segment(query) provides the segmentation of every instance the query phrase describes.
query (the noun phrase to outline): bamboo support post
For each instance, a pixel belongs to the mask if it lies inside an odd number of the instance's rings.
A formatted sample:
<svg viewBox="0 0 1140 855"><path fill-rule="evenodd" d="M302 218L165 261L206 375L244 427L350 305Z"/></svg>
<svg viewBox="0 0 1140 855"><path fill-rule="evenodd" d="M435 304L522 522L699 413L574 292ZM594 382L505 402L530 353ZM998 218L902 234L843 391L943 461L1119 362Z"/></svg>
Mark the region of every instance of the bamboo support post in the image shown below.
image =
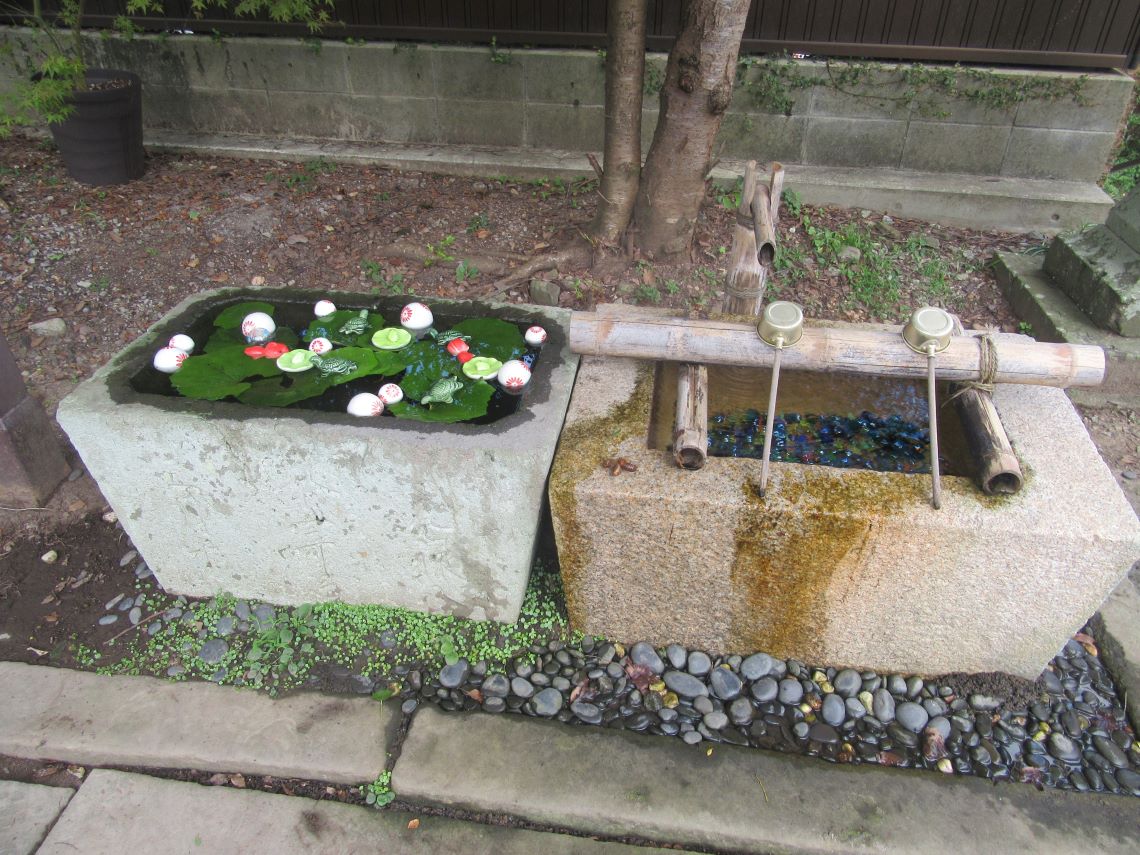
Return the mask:
<svg viewBox="0 0 1140 855"><path fill-rule="evenodd" d="M704 466L707 458L708 386L707 366L701 364L685 363L678 367L677 401L673 447L674 458L682 469L697 470Z"/></svg>
<svg viewBox="0 0 1140 855"><path fill-rule="evenodd" d="M755 236L756 251L760 263L765 270L774 261L775 253L775 233L768 187L759 184L756 188L752 203L753 225ZM760 314L758 310L751 314Z"/></svg>
<svg viewBox="0 0 1140 855"><path fill-rule="evenodd" d="M1021 489L1024 479L1021 469L988 391L972 384L951 385L951 399L957 409L971 456L976 468L975 476L981 489L988 495L1017 493ZM986 348L990 346L982 336L977 339L979 348ZM955 318L955 331L960 335L963 331L960 320Z"/></svg>
<svg viewBox="0 0 1140 855"><path fill-rule="evenodd" d="M782 197L783 188L785 173L783 165L778 162L773 162L771 165L770 186L769 195L770 200L771 220L773 224L777 224L779 219L779 209Z"/></svg>
<svg viewBox="0 0 1140 855"><path fill-rule="evenodd" d="M762 368L771 368L774 350L757 336L755 325L730 321L677 318L620 317L575 311L570 324L571 351L583 355L622 357L655 361L695 362ZM896 328L883 330L848 327L806 327L798 345L784 354L783 370L806 370L916 378L926 378L926 358L910 350ZM1097 346L1022 341L1013 337L994 339L995 362L992 382L1066 387L1099 385L1104 379L1105 365L1104 351ZM948 347L938 355L939 377L954 382L983 380L983 368L974 336L955 336Z"/></svg>
<svg viewBox="0 0 1140 855"><path fill-rule="evenodd" d="M749 161L746 167L741 197L728 265L725 284L725 310L732 314L754 315L758 313L763 300L766 277L766 271L761 264L757 251L756 234L753 223L752 205L757 185L757 166L755 161Z"/></svg>

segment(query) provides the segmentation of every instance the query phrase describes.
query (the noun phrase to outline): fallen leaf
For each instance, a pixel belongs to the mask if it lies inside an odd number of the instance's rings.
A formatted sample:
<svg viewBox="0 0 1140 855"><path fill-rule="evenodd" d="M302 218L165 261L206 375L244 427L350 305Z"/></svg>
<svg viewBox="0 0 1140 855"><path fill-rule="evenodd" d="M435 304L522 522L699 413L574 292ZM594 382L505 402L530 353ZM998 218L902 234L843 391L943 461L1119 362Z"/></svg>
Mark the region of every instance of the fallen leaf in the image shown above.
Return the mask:
<svg viewBox="0 0 1140 855"><path fill-rule="evenodd" d="M483 239L487 238L490 234L490 230L483 228L474 231L474 236L479 239Z"/></svg>
<svg viewBox="0 0 1140 855"><path fill-rule="evenodd" d="M54 764L49 764L37 770L33 773L33 777L39 779L49 777L61 771L61 767Z"/></svg>
<svg viewBox="0 0 1140 855"><path fill-rule="evenodd" d="M41 601L41 605L48 605L58 601L54 594L49 594Z"/></svg>
<svg viewBox="0 0 1140 855"><path fill-rule="evenodd" d="M199 260L195 255L187 262L186 267L191 268L195 268L200 264Z"/></svg>
<svg viewBox="0 0 1140 855"><path fill-rule="evenodd" d="M43 656L47 654L47 651L28 646L26 650L38 656Z"/></svg>
<svg viewBox="0 0 1140 855"><path fill-rule="evenodd" d="M52 612L45 616L43 619L45 623L53 624L58 622L61 616L56 612Z"/></svg>
<svg viewBox="0 0 1140 855"><path fill-rule="evenodd" d="M407 828L411 830L419 829L420 824L420 820L417 818L412 818L407 824Z"/></svg>
<svg viewBox="0 0 1140 855"><path fill-rule="evenodd" d="M237 773L229 775L229 783L236 788L246 788L246 781L243 775Z"/></svg>
<svg viewBox="0 0 1140 855"><path fill-rule="evenodd" d="M215 773L207 780L207 784L211 786L219 786L227 784L229 780L227 775L224 773Z"/></svg>
<svg viewBox="0 0 1140 855"><path fill-rule="evenodd" d="M590 679L586 678L576 685L572 691L569 702L573 703L579 700L590 701L596 697L597 692L590 687Z"/></svg>
<svg viewBox="0 0 1140 855"><path fill-rule="evenodd" d="M483 694L478 688L466 690L465 694L474 701L481 704L483 701Z"/></svg>
<svg viewBox="0 0 1140 855"><path fill-rule="evenodd" d="M257 275L252 278L250 284L254 286L261 286L265 285L266 281L264 276Z"/></svg>
<svg viewBox="0 0 1140 855"><path fill-rule="evenodd" d="M74 777L81 779L85 777L86 771L84 767L79 765L69 765L67 768L67 772Z"/></svg>
<svg viewBox="0 0 1140 855"><path fill-rule="evenodd" d="M652 670L647 666L633 663L626 659L623 665L627 676L640 692L644 694L648 689L649 685L652 680L654 675Z"/></svg>

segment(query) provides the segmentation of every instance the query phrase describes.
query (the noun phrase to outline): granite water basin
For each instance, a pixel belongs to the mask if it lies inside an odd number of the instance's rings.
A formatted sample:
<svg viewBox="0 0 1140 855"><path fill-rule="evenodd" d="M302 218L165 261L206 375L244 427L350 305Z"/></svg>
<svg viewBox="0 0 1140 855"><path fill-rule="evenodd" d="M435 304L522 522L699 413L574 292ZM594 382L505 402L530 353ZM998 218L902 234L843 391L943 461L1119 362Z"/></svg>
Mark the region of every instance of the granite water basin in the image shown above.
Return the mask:
<svg viewBox="0 0 1140 855"><path fill-rule="evenodd" d="M504 621L517 619L531 565L547 474L567 405L577 362L565 343L568 311L434 300L432 306L442 320L489 315L522 325L539 324L550 334L525 395L483 424L432 424L393 418L357 419L336 407L282 409L172 397L168 382L147 369L155 349L176 333L195 329L227 305L246 300L309 306L326 296L344 308L376 308L387 317L397 317L402 300L291 289L228 289L200 294L182 303L59 404L58 419L135 544L166 590L199 597L225 593L286 604L332 600L390 605Z"/></svg>

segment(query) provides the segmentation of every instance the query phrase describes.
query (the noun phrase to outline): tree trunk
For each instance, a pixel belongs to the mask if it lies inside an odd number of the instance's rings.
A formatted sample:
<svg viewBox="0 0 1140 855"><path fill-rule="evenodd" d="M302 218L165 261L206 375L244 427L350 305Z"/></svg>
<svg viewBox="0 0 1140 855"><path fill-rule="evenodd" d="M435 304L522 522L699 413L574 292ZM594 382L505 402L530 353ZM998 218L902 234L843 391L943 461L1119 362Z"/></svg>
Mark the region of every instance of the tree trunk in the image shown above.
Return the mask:
<svg viewBox="0 0 1140 855"><path fill-rule="evenodd" d="M636 198L641 168L641 125L647 7L643 0L610 0L609 7L605 101L604 169L599 189L600 200L590 232L603 243L614 244L619 242L630 221Z"/></svg>
<svg viewBox="0 0 1140 855"><path fill-rule="evenodd" d="M636 244L647 254L658 257L688 252L697 215L705 194L705 181L710 165L714 142L732 95L740 43L751 0L689 0L683 5L681 30L670 54L660 98L660 116L642 175L633 216Z"/></svg>

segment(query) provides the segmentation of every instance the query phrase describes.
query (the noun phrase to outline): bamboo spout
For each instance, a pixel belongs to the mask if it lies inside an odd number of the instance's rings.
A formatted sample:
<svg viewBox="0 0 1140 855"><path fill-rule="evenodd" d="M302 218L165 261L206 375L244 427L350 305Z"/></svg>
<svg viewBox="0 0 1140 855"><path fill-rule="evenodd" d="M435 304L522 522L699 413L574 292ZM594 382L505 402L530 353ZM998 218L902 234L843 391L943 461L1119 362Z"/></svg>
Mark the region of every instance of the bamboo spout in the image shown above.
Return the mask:
<svg viewBox="0 0 1140 855"><path fill-rule="evenodd" d="M630 317L574 312L570 326L570 346L577 354L768 368L772 366L773 350L758 338L754 325L727 321L660 317ZM909 349L896 329L805 327L800 345L784 355L783 369L851 373L924 379L928 370L925 358ZM997 367L991 382L1065 387L1098 385L1104 380L1105 360L1103 349L1095 346L1036 342L1000 337L995 340ZM983 378L978 345L973 335L956 336L939 356L939 377L951 381L977 381Z"/></svg>

